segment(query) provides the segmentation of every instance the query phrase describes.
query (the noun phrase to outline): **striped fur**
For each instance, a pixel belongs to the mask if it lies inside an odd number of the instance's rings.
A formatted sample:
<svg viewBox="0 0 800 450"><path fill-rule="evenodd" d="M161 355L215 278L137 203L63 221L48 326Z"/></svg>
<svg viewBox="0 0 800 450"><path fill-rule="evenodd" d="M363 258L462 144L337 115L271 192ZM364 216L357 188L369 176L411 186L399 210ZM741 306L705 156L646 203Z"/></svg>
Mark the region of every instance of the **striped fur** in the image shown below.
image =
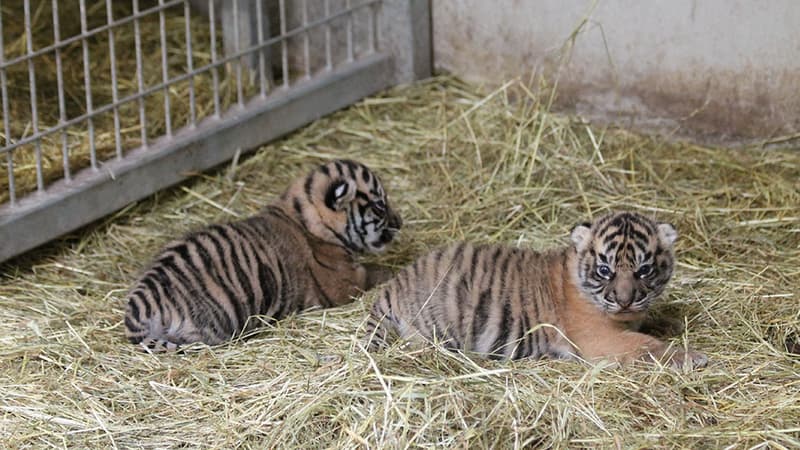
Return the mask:
<svg viewBox="0 0 800 450"><path fill-rule="evenodd" d="M355 253L382 251L402 225L401 217L393 211L380 180L363 164L346 160L337 160L321 166L294 182L280 198L257 215L237 222L208 226L166 246L136 283L128 295L125 323L127 340L152 350L170 350L192 342L219 344L262 323L255 315L271 322L312 307L326 308L351 302L354 295L368 288L372 274L355 261Z"/></svg>
<svg viewBox="0 0 800 450"><path fill-rule="evenodd" d="M611 359L622 362L653 357L680 366L687 361L696 366L703 366L707 360L701 353L673 351L656 338L635 331L651 303L664 289L671 276L674 264L673 247L677 234L670 224L656 223L638 214L623 212L606 215L591 224L579 224L572 231L573 245L545 252L491 245L458 244L428 253L401 271L378 292L367 325L368 348L375 350L385 346L397 338L438 342L447 348L474 352L498 359L516 359L528 357Z"/></svg>

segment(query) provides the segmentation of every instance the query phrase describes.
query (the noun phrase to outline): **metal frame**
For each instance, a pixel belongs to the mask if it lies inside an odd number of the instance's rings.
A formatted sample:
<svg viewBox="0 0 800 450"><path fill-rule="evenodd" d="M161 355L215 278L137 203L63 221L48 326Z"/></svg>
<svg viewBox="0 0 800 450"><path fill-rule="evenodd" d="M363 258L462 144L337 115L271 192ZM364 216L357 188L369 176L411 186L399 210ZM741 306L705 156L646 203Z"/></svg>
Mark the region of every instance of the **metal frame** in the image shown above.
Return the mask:
<svg viewBox="0 0 800 450"><path fill-rule="evenodd" d="M0 27L0 72L5 140L0 152L7 155L11 201L0 206L0 261L6 260L104 216L152 193L185 179L188 173L204 170L226 161L240 151L247 151L389 86L429 76L431 71L430 30L430 6L428 0L366 0L333 14L326 14L323 20L309 21L305 1L300 0L302 24L290 30L286 28L287 0L279 0L280 34L270 37L270 25L259 0L208 1L209 27L216 26L217 9L222 7L226 51L224 57L218 57L212 44L212 64L193 69L191 58L187 58L187 73L170 79L166 70L166 46L162 46L162 83L145 88L138 70L138 93L119 99L112 57L112 103L101 105L92 104L91 89L86 89L86 114L69 119L64 115L63 97L59 95L61 119L57 125L42 129L34 122L32 135L14 141L8 135L9 126L6 69L12 65L27 62L30 66L32 107L35 119L35 75L31 59L37 54L53 52L58 63L59 94L63 91L59 52L68 40L83 39L83 58L89 60L86 39L90 36L106 35L113 55L115 27L147 15L158 14L161 25L161 39L164 43L164 9L183 3L187 17L190 11L190 0L160 0L156 8L138 12L138 1L134 0L134 16L122 18L112 18L110 0L106 0L108 25L89 30L86 26L85 0L81 0L81 35L60 41L57 34L53 47L36 50L29 48L26 55L8 61L3 58L4 49ZM170 97L165 94L164 111L167 123L165 135L149 142L143 125L141 148L125 149L120 146L118 108L127 103L138 104L142 123L146 123L143 99L154 92L169 89L173 84L193 80L199 73L211 73L215 92L215 110L213 115L197 121L194 106L194 86L190 85L191 122L188 126L174 131L169 123ZM41 173L37 172L37 191L20 198L14 198L11 152L33 143L36 150L43 137L61 133L63 139L64 177L48 186L44 186ZM115 157L100 164L92 147L90 168L71 174L65 132L74 124L88 124L90 136L94 131L91 118L110 111L114 114ZM353 57L352 17L359 8L373 8L370 23L370 53L357 59ZM326 27L327 68L319 73L310 74L308 32L315 27ZM330 22L338 18L346 20L348 61L336 67L331 63ZM220 111L217 70L225 64L236 74L237 103L226 111ZM290 83L288 75L289 37L305 36L301 50L306 60L306 74L301 80ZM273 86L269 47L276 44L281 46L282 86ZM242 71L245 67L259 82L259 93L248 99L242 94ZM136 27L137 69L141 68L139 31ZM25 19L30 20L29 0L25 0ZM247 16L248 26L238 26L241 15ZM92 82L88 69L84 75L86 87ZM327 13L330 0L324 0ZM187 45L190 31L187 22Z"/></svg>

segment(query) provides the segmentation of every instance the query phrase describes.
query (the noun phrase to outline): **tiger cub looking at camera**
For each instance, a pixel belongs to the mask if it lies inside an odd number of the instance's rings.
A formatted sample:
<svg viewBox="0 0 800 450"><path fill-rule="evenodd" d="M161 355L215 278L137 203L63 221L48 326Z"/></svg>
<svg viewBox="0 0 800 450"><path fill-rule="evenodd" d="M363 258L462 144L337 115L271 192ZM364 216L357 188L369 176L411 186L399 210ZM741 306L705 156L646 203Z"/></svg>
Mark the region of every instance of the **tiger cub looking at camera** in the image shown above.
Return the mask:
<svg viewBox="0 0 800 450"><path fill-rule="evenodd" d="M379 282L379 271L370 272L355 260L355 254L365 252L378 253L385 249L401 226L402 219L391 207L386 193L378 177L362 163L346 160L335 160L321 166L295 181L275 202L253 217L231 223L208 226L166 246L129 292L124 323L128 340L152 351L174 350L181 345L197 342L216 345L255 327L260 321L251 316L262 316L271 321L313 307L325 308L349 303L353 296Z"/></svg>
<svg viewBox="0 0 800 450"><path fill-rule="evenodd" d="M378 291L367 324L367 347L373 351L390 343L396 337L437 341L447 348L474 352L498 359L516 359L528 357L579 358L590 360L610 359L620 363L654 358L678 367L689 364L695 367L704 367L708 359L700 353L669 348L665 342L636 331L653 300L661 294L672 274L674 265L673 245L678 235L671 224L654 222L638 214L621 212L606 215L591 223L582 223L572 229L570 246L545 252L491 245L458 244L431 252L402 270Z"/></svg>

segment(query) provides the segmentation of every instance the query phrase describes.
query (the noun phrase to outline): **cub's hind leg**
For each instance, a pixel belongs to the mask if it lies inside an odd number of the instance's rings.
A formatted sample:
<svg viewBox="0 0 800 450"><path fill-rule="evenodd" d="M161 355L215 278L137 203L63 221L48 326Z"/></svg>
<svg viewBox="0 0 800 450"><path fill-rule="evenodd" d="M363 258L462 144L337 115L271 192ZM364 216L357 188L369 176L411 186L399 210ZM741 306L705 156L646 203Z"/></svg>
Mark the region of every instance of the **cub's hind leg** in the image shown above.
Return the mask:
<svg viewBox="0 0 800 450"><path fill-rule="evenodd" d="M182 342L178 339L166 335L165 330L159 316L155 317L149 317L134 322L130 313L125 317L126 335L130 343L138 345L139 350L147 352L157 352L176 351Z"/></svg>
<svg viewBox="0 0 800 450"><path fill-rule="evenodd" d="M162 339L147 338L139 343L139 350L146 352L150 352L157 353L178 351L179 345L175 343L168 340Z"/></svg>
<svg viewBox="0 0 800 450"><path fill-rule="evenodd" d="M139 345L140 350L148 352L166 352L177 351L182 347L192 343L205 342L210 345L214 345L223 342L219 339L207 338L199 331L190 331L186 328L180 327L180 331L171 333L170 329L163 327L154 327L157 331L152 331L140 339L128 338L131 343Z"/></svg>
<svg viewBox="0 0 800 450"><path fill-rule="evenodd" d="M407 298L403 300L396 299L397 292L393 290L394 283L390 282L379 294L371 310L367 322L363 344L368 351L373 352L387 348L402 338L404 348L427 346L433 341L441 340L446 347L444 336L435 336L433 331L426 331L421 320L413 324L405 318L419 316L419 308L415 314L408 310L413 310L415 306L410 306L411 300ZM395 297L396 301L390 300Z"/></svg>
<svg viewBox="0 0 800 450"><path fill-rule="evenodd" d="M391 301L397 294L394 284L391 282L379 292L367 321L364 339L364 344L368 351L373 352L387 348L399 339L409 342L425 341L414 327L409 326L402 317L408 317L407 311L402 312L395 309L400 307L397 301Z"/></svg>
<svg viewBox="0 0 800 450"><path fill-rule="evenodd" d="M129 298L125 318L126 338L133 344L137 344L142 351L156 352L175 351L182 345L203 340L202 336L193 323L181 318L171 306L160 303L150 301L135 293Z"/></svg>

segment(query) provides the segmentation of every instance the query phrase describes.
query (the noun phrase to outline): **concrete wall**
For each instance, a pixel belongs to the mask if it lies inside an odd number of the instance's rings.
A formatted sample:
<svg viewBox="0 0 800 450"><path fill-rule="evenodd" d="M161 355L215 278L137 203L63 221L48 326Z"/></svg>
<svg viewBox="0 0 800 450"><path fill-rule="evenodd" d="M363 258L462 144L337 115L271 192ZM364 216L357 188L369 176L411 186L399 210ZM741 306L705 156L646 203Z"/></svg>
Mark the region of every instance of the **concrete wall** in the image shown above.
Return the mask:
<svg viewBox="0 0 800 450"><path fill-rule="evenodd" d="M760 140L800 133L800 1L792 0L547 0L433 0L434 61L437 69L444 69L470 81L498 83L517 76L527 79L534 71L553 80L557 72L559 77L558 108L574 110L593 119L621 121L628 125L671 131L678 127L677 135L718 142ZM567 52L572 32L579 28L571 53Z"/></svg>

